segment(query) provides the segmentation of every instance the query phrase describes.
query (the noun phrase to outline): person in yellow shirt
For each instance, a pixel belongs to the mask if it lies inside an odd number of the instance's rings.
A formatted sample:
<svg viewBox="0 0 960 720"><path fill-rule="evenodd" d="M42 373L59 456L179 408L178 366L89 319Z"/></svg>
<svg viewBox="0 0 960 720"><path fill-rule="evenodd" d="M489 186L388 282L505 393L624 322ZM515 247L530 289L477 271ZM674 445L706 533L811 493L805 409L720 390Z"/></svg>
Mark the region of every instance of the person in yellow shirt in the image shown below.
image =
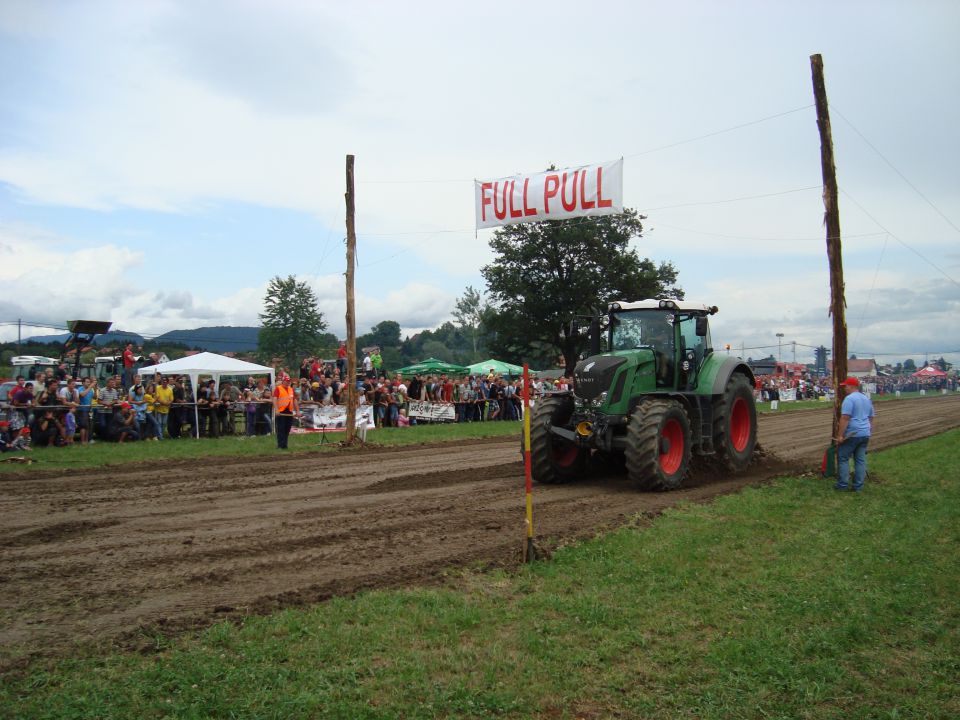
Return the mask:
<svg viewBox="0 0 960 720"><path fill-rule="evenodd" d="M173 403L174 393L167 376L162 376L160 383L155 389L154 401L154 414L159 430L159 438L162 440L167 431L170 409Z"/></svg>

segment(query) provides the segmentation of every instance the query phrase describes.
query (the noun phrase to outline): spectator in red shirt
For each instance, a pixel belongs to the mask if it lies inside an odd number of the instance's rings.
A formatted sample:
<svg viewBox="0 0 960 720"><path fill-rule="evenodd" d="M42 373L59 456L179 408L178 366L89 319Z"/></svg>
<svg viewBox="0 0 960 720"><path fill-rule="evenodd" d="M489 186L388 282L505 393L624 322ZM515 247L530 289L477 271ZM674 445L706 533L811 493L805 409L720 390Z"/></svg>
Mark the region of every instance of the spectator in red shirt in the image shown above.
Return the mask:
<svg viewBox="0 0 960 720"><path fill-rule="evenodd" d="M135 356L132 349L132 343L128 343L122 355L123 369L124 367L123 387L128 388L132 385L133 381L135 360Z"/></svg>
<svg viewBox="0 0 960 720"><path fill-rule="evenodd" d="M346 373L347 353L344 341L340 341L337 353L337 366L341 378L346 378Z"/></svg>

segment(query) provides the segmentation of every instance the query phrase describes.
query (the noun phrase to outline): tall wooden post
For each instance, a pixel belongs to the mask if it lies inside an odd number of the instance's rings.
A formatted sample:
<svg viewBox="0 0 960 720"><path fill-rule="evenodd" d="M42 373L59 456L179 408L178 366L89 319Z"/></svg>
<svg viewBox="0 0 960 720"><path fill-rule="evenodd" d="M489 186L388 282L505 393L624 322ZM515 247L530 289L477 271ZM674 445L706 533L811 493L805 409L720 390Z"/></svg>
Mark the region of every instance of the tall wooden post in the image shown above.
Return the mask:
<svg viewBox="0 0 960 720"><path fill-rule="evenodd" d="M351 444L355 441L356 429L357 393L356 382L356 332L354 308L354 275L356 240L355 227L354 178L354 155L346 155L346 190L345 194L346 210L347 247L346 254L347 265L346 272L346 324L347 376L344 380L347 390L346 444Z"/></svg>
<svg viewBox="0 0 960 720"><path fill-rule="evenodd" d="M841 233L838 203L838 187L836 177L831 128L821 55L815 54L810 57L818 126L821 142L821 161L823 185L824 221L826 228L826 242L829 265L831 296L830 310L833 320L833 366L832 379L835 395L833 434L835 438L838 429L842 399L839 389L847 374L847 330L845 320L845 303L841 245Z"/></svg>

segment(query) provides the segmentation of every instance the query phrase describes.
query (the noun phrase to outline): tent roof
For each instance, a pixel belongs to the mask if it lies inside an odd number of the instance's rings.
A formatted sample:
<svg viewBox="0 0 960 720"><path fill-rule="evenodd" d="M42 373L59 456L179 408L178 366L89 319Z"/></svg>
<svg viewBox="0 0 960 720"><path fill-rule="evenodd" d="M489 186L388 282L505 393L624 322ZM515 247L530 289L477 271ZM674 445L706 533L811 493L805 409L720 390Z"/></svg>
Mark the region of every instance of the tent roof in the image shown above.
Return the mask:
<svg viewBox="0 0 960 720"><path fill-rule="evenodd" d="M424 373L463 373L467 371L466 367L452 363L445 362L436 358L427 358L427 359L406 367L397 369L394 372L404 375L410 375Z"/></svg>
<svg viewBox="0 0 960 720"><path fill-rule="evenodd" d="M210 352L203 352L197 354L157 365L141 368L139 372L143 374L209 374L213 375L230 374L255 374L274 373L273 368L243 361Z"/></svg>
<svg viewBox="0 0 960 720"><path fill-rule="evenodd" d="M912 372L912 377L946 377L946 373L933 366L927 366L913 373Z"/></svg>
<svg viewBox="0 0 960 720"><path fill-rule="evenodd" d="M491 369L497 374L504 374L517 375L522 374L523 370L522 366L512 364L491 358L487 360L472 364L466 367L471 374L484 374L489 373Z"/></svg>

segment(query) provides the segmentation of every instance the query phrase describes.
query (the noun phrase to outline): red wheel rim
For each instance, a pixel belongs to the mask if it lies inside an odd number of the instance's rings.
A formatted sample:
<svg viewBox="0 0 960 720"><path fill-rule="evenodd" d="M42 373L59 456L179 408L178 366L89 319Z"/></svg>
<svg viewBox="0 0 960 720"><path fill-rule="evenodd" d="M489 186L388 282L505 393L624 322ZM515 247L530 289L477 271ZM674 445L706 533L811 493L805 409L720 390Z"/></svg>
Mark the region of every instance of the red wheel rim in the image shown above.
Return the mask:
<svg viewBox="0 0 960 720"><path fill-rule="evenodd" d="M737 397L734 401L731 409L729 433L731 445L736 452L743 452L747 447L749 441L751 428L751 420L749 411L745 399Z"/></svg>
<svg viewBox="0 0 960 720"><path fill-rule="evenodd" d="M683 429L680 423L674 419L668 419L661 429L661 442L665 439L668 449L660 454L659 460L662 471L668 475L676 473L681 466L684 454L684 442Z"/></svg>
<svg viewBox="0 0 960 720"><path fill-rule="evenodd" d="M553 459L555 466L566 468L572 466L577 460L579 453L579 448L574 444L566 443L554 445L553 450Z"/></svg>

